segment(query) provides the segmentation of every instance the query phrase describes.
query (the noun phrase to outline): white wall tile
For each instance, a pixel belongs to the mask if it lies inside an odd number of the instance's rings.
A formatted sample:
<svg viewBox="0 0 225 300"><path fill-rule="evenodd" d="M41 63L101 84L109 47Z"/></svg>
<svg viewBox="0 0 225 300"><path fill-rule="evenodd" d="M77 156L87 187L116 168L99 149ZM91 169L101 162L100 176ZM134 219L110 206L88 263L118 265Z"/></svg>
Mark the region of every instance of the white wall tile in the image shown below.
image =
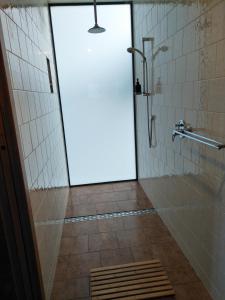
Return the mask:
<svg viewBox="0 0 225 300"><path fill-rule="evenodd" d="M23 145L24 153L24 157L26 158L32 151L32 146L30 132L29 124L26 123L21 126L21 132Z"/></svg>
<svg viewBox="0 0 225 300"><path fill-rule="evenodd" d="M224 166L225 152L216 150L189 140L176 138L175 143L171 142L171 133L175 123L180 119L184 119L198 132L221 142L225 142L225 30L225 1L218 0L187 3L165 4L163 13L159 3L152 4L151 13L147 25L138 16L138 22L135 26L135 47L142 47L138 43L143 27L152 34L157 42L168 46L169 50L165 53L161 53L154 62L155 80L160 76L161 82L161 93L154 96L153 103L153 111L156 116L156 134L157 146L153 149L149 149L147 141L146 118L146 109L140 97L136 103L137 107L137 128L139 179L146 192L159 210L162 217L181 246L193 266L215 300L220 300L224 298L224 284L218 278L224 278L223 267L225 263L224 246L216 241L215 236L220 231L221 237L225 235L225 219L224 214L215 215L215 211L224 203ZM144 10L144 5L135 3L135 11ZM167 22L168 37L165 39L165 22ZM140 74L139 61L136 61L136 69ZM162 189L168 191L162 194ZM166 206L170 210L164 210Z"/></svg>
<svg viewBox="0 0 225 300"><path fill-rule="evenodd" d="M55 94L50 94L46 60L46 52L51 61L53 80L56 81L54 61L53 63L47 3L37 7L31 1L27 1L25 7L19 5L19 1L15 2L11 9L11 3L6 1L6 9L0 9L1 24L3 31L4 39L9 66L12 91L16 114L15 122L18 126L19 132L18 140L20 141L22 147L23 153L22 163L24 163L26 176L25 180L27 184L30 197L29 201L32 209L34 225L39 252L41 268L46 296L46 299L50 299L52 285L59 247L59 242L62 231L62 226L51 226L51 233L48 226L42 226L44 235L48 236L44 243L39 237L38 232L39 228L36 217L38 208L39 222L43 219L50 221L52 217L60 219L64 218L68 192L67 188L68 184L62 127L60 116L59 98L55 88ZM42 195L44 190L48 190L48 196L43 199ZM54 190L57 187L57 192L49 192ZM60 193L61 198L57 197L57 193ZM50 205L53 201L56 205L54 206ZM41 196L36 199L37 194ZM39 200L38 205L36 200Z"/></svg>
<svg viewBox="0 0 225 300"><path fill-rule="evenodd" d="M15 23L10 19L8 17L7 21L8 25L9 39L10 39L11 51L15 54L19 56L20 56L20 47L19 43L17 27Z"/></svg>
<svg viewBox="0 0 225 300"><path fill-rule="evenodd" d="M3 32L4 36L4 40L6 49L10 51L11 51L11 47L10 43L9 34L7 21L7 17L3 11L0 11L0 15L2 27Z"/></svg>
<svg viewBox="0 0 225 300"><path fill-rule="evenodd" d="M176 7L171 11L170 11L167 17L167 34L168 38L175 34L177 29L177 14Z"/></svg>
<svg viewBox="0 0 225 300"><path fill-rule="evenodd" d="M176 83L184 83L186 78L186 60L187 60L186 56L183 56L179 58L176 61Z"/></svg>

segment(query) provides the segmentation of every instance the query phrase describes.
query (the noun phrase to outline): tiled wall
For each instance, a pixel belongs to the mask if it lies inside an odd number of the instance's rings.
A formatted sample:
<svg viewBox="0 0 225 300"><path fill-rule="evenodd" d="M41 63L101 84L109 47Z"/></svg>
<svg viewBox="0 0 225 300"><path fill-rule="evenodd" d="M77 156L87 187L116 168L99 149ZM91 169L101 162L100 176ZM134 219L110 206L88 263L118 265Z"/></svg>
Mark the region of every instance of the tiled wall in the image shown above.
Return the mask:
<svg viewBox="0 0 225 300"><path fill-rule="evenodd" d="M38 1L39 6L28 6L29 1L26 1L26 6L21 5L15 6L5 6L0 9L1 21L10 72L13 101L16 113L15 121L19 129L20 136L18 139L22 146L23 161L26 173L26 179L30 197L29 201L32 211L44 285L47 300L49 298L57 260L59 244L61 236L62 224L55 224L54 220L63 219L65 214L65 208L67 203L68 185L67 173L58 95L56 85L55 74L49 25L48 7L42 1ZM54 93L50 92L49 80L47 70L46 56L50 59L53 78Z"/></svg>
<svg viewBox="0 0 225 300"><path fill-rule="evenodd" d="M143 36L155 37L155 52L159 46L168 45L168 51L159 53L154 62L154 76L155 84L160 77L161 91L153 96L153 113L156 117L153 128L153 147L148 149L146 103L146 97L138 96L136 100L137 109L138 159L140 182L151 199L165 222L182 248L215 300L225 299L225 206L225 150L219 151L186 139L182 141L178 136L173 144L172 139L172 129L178 120L183 119L194 127L194 130L221 142L225 142L225 1L217 0L183 1L155 1L155 5L146 2L142 4L137 2L134 6L135 47L142 49L141 40ZM141 57L135 55L137 77L141 77L142 72ZM146 52L150 64L150 47Z"/></svg>

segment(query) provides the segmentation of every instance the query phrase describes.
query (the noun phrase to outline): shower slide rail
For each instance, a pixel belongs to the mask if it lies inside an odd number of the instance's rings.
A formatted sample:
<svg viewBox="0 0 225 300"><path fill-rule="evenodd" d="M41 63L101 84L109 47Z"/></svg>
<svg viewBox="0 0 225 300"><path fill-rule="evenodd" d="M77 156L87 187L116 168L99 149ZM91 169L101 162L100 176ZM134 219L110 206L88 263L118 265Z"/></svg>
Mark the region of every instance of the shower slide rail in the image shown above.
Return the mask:
<svg viewBox="0 0 225 300"><path fill-rule="evenodd" d="M173 130L172 135L172 139L173 143L176 137L176 136L180 136L180 138L187 138L194 141L201 143L213 148L220 150L224 148L225 148L225 144L223 144L214 140L203 136L192 132L192 128L187 126L187 125L184 120L180 120L175 126L177 128Z"/></svg>

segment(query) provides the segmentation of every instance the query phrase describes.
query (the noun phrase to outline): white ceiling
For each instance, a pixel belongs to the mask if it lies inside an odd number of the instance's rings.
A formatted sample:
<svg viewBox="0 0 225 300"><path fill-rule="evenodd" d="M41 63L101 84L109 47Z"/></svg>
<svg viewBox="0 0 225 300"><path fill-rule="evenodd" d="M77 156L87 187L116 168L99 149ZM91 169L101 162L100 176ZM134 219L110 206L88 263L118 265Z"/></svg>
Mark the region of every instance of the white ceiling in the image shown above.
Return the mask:
<svg viewBox="0 0 225 300"><path fill-rule="evenodd" d="M195 0L97 0L97 4L103 2L110 2L114 3L123 2L132 2L136 4L148 3L149 4L160 4L160 3L164 4L168 3L168 4L180 3L189 4L189 5ZM80 3L93 3L93 0L48 0L46 1L50 4L62 4L75 3L73 4ZM203 0L201 1L205 1L207 0ZM0 1L1 3L1 0Z"/></svg>
<svg viewBox="0 0 225 300"><path fill-rule="evenodd" d="M142 3L158 3L162 2L163 4L167 2L171 2L172 1L173 3L177 0L102 0L97 0L97 4L103 2L110 2L114 3L123 2L127 2ZM48 2L48 3L52 4L56 3L56 4L73 3L93 3L93 0L47 0ZM185 0L178 0L176 1L187 1Z"/></svg>
<svg viewBox="0 0 225 300"><path fill-rule="evenodd" d="M63 3L61 4L66 3L93 3L93 0L48 0L48 3ZM115 3L120 2L122 1L120 0L97 0L97 3L106 2L111 2ZM122 2L131 2L128 0L124 0Z"/></svg>

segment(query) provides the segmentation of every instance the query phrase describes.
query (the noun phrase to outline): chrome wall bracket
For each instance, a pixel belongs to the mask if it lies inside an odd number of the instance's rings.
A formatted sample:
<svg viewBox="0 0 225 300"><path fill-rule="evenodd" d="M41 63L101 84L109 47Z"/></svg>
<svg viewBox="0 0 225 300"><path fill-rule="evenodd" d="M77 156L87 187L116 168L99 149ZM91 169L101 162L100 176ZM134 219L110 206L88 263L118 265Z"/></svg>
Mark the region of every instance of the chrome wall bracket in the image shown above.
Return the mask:
<svg viewBox="0 0 225 300"><path fill-rule="evenodd" d="M184 133L184 131L192 132L192 127L187 124L184 120L179 120L175 125L175 130L173 130L172 139L173 143L174 141L176 136L179 135L181 139L185 137L179 134L180 133Z"/></svg>

